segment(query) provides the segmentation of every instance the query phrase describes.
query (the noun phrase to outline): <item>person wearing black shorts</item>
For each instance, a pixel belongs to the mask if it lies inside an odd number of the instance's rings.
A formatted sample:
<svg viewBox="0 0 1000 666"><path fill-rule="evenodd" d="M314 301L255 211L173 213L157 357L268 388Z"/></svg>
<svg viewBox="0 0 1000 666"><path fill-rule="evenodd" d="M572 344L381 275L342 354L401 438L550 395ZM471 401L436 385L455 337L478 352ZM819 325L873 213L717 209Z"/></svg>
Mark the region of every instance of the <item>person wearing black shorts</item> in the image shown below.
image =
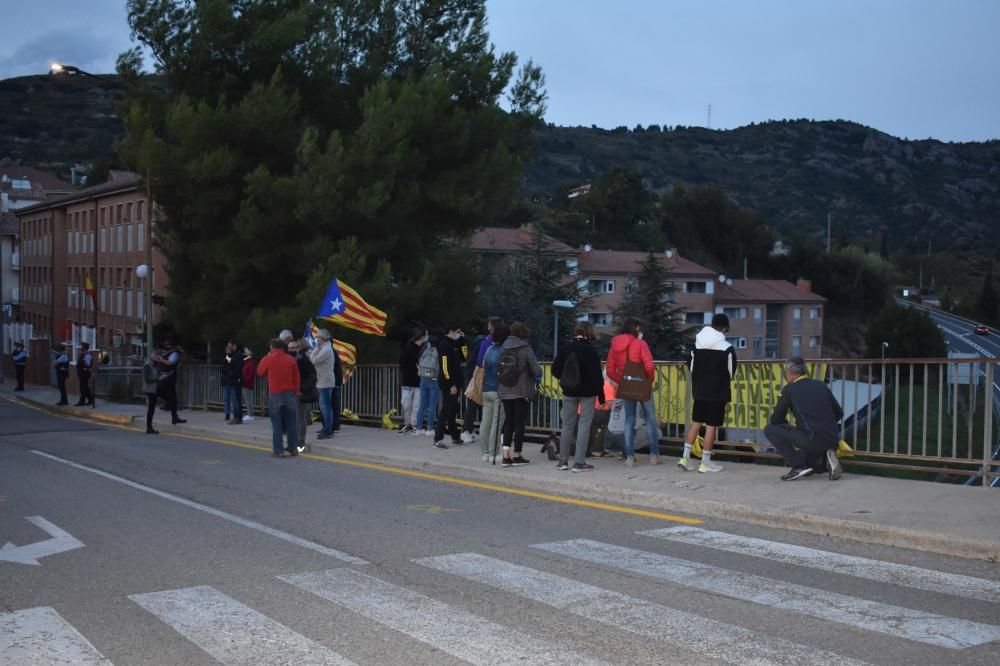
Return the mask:
<svg viewBox="0 0 1000 666"><path fill-rule="evenodd" d="M711 325L703 328L696 336L696 348L692 351L689 366L694 401L691 423L686 432L684 450L677 465L686 471L694 471L691 455L693 445L704 424L706 431L702 447L702 459L697 469L701 473L721 472L723 467L711 461L712 452L718 429L724 422L726 407L731 398L730 384L735 372L737 361L734 349L726 340L725 335L729 327L728 316L719 313L714 315Z"/></svg>

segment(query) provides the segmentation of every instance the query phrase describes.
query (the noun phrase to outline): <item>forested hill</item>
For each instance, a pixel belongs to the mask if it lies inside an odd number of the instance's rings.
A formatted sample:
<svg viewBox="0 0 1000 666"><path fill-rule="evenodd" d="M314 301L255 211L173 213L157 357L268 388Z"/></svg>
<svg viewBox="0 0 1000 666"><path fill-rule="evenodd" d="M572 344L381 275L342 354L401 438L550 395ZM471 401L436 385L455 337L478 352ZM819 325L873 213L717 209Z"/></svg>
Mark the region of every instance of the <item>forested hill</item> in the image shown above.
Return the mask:
<svg viewBox="0 0 1000 666"><path fill-rule="evenodd" d="M650 188L661 192L675 184L712 184L720 186L740 205L763 212L768 223L787 236L821 237L825 233L827 213L832 214L835 236L853 238L880 234L884 229L894 247L906 242L925 249L929 239L935 251L996 248L1000 243L1000 141L961 144L898 139L870 128L846 121L819 122L802 120L769 122L725 131L680 127L663 131L655 126L642 130L548 127L536 130L537 155L528 167L523 181L528 192L561 196L569 188L586 183L615 166L638 170ZM122 135L121 112L122 88L111 83L82 77L31 76L0 80L0 160L45 168L65 177L74 163L112 160L114 140Z"/></svg>
<svg viewBox="0 0 1000 666"><path fill-rule="evenodd" d="M982 249L1000 245L1000 140L983 143L945 143L934 140L911 141L897 138L850 121L772 121L727 131L676 127L665 131L656 126L642 130L546 127L535 132L539 152L524 176L528 191L556 193L590 181L614 166L635 169L652 189L662 191L674 185L718 185L740 205L762 211L768 223L788 236L825 236L827 213L832 215L834 233L851 239L885 232L895 247L907 241L925 249L930 239L934 250Z"/></svg>

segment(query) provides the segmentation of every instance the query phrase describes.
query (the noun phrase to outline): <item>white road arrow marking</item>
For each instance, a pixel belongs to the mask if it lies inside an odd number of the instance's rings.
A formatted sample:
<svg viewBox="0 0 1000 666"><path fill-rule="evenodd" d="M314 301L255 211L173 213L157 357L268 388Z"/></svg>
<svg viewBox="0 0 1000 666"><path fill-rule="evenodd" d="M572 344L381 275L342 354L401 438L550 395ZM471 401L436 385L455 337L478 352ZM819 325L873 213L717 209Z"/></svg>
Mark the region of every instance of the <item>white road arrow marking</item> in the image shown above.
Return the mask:
<svg viewBox="0 0 1000 666"><path fill-rule="evenodd" d="M74 549L81 548L84 544L65 531L40 516L32 516L25 518L52 536L52 538L23 546L16 546L8 541L0 550L0 561L6 561L29 565L40 566L38 559Z"/></svg>

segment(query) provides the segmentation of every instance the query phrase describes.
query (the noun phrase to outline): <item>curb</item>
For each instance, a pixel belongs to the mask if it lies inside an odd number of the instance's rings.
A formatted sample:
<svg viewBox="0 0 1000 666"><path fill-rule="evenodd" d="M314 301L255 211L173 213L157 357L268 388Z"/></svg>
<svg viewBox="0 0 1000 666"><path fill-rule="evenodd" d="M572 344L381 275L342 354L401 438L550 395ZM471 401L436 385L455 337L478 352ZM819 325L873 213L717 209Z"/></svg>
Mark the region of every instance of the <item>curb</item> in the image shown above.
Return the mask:
<svg viewBox="0 0 1000 666"><path fill-rule="evenodd" d="M131 426L135 420L133 416L116 415L108 414L89 409L73 406L51 405L28 399L0 393L1 398L13 403L58 415L65 415L112 424Z"/></svg>
<svg viewBox="0 0 1000 666"><path fill-rule="evenodd" d="M455 475L465 479L484 482L513 489L552 493L556 490L565 496L592 501L599 495L601 501L624 504L636 507L689 515L693 517L710 517L767 527L849 539L864 543L889 546L970 559L1000 562L1000 542L960 537L808 514L771 511L753 506L674 496L664 493L652 493L645 491L630 491L603 485L588 486L585 493L577 486L564 484L557 480L536 481L520 477L502 479L467 468L431 463L420 463L372 454L343 451L324 444L312 444L312 452L341 457L346 459L383 464L408 470Z"/></svg>

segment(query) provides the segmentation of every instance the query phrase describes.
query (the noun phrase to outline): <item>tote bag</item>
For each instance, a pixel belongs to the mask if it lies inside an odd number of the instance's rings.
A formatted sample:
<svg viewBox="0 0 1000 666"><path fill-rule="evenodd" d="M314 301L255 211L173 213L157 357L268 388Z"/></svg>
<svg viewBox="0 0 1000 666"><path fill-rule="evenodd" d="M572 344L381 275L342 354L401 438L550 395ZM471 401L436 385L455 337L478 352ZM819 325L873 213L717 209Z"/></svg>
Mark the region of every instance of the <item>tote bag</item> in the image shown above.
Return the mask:
<svg viewBox="0 0 1000 666"><path fill-rule="evenodd" d="M617 392L617 399L644 402L648 400L651 394L651 383L646 374L643 364L632 360L629 353L632 342L628 344L625 352L626 360Z"/></svg>

